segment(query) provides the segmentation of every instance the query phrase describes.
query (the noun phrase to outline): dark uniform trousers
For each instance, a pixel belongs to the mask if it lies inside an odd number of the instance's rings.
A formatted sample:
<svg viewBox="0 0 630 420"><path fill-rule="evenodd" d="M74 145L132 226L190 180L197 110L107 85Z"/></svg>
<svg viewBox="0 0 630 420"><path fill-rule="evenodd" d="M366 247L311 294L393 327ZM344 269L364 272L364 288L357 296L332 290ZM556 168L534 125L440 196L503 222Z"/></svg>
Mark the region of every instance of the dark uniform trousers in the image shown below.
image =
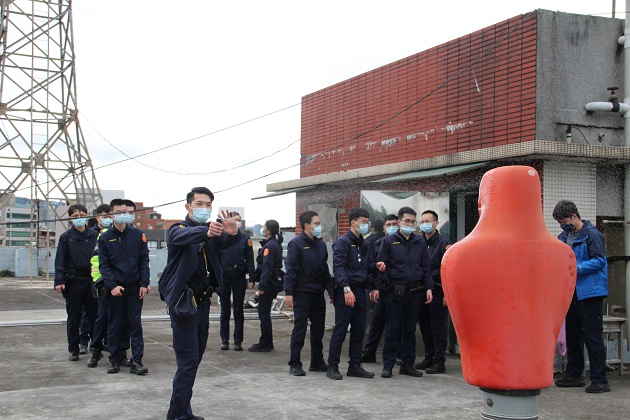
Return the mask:
<svg viewBox="0 0 630 420"><path fill-rule="evenodd" d="M415 332L419 309L422 297L422 293L418 291L411 292L407 290L405 294L400 301L395 300L393 293L389 292L384 296L384 300L388 317L386 335L383 350L383 363L384 369L392 369L395 363L396 357L400 354L401 360L411 366L415 363L415 356L416 343Z"/></svg>
<svg viewBox="0 0 630 420"><path fill-rule="evenodd" d="M326 303L324 292L316 292L296 291L293 296L294 325L291 338L291 352L289 365L301 365L300 354L304 345L308 321L311 321L310 332L311 357L310 360L311 365L316 365L323 361L323 343L322 343L325 327Z"/></svg>
<svg viewBox="0 0 630 420"><path fill-rule="evenodd" d="M222 341L229 341L231 306L230 298L233 296L234 306L234 342L242 343L243 339L244 319L243 303L244 303L247 284L245 274L241 274L229 273L224 271L223 276L223 282L221 292L220 336Z"/></svg>
<svg viewBox="0 0 630 420"><path fill-rule="evenodd" d="M339 365L340 361L342 345L346 337L349 325L351 324L349 351L350 363L356 365L361 365L362 347L366 327L367 307L367 302L365 290L362 286L351 286L352 291L356 299L354 308L345 304L345 296L342 288L336 288L334 303L335 311L335 326L331 338L329 350L328 365Z"/></svg>
<svg viewBox="0 0 630 420"><path fill-rule="evenodd" d="M85 310L89 321L88 328L89 334L92 335L97 311L97 302L92 293L92 283L91 278L79 278L71 280L67 280L65 284L66 310L68 315L67 322L67 326L68 348L69 352L79 352L80 337L79 332L83 307Z"/></svg>
<svg viewBox="0 0 630 420"><path fill-rule="evenodd" d="M107 306L108 300L107 294L98 300L98 310L96 320L94 324L94 329L92 339L92 348L96 350L104 350L104 343L107 342L108 326ZM130 348L130 344L128 322L125 315L124 325L121 342L120 343L120 350L125 351ZM109 293L106 289L104 293Z"/></svg>
<svg viewBox="0 0 630 420"><path fill-rule="evenodd" d="M365 347L365 352L368 354L375 354L382 336L382 334L386 324L386 314L385 305L382 299L380 299L373 305L367 341Z"/></svg>
<svg viewBox="0 0 630 420"><path fill-rule="evenodd" d="M106 299L108 331L107 337L108 343L109 359L111 363L118 363L120 360L120 353L123 349L123 342L125 335L125 327L128 327L129 334L131 341L132 358L142 358L144 350L143 332L141 322L141 314L143 305L143 301L139 296L139 284L124 284L123 289L122 296L112 296L109 291Z"/></svg>
<svg viewBox="0 0 630 420"><path fill-rule="evenodd" d="M433 301L429 304L424 304L424 302L420 302L419 309L419 324L426 355L434 357L444 357L447 345L447 331L446 322L447 308L443 304L444 293L442 287L436 285L433 291Z"/></svg>
<svg viewBox="0 0 630 420"><path fill-rule="evenodd" d="M176 357L177 369L173 381L173 390L170 405L176 411L176 418L193 419L191 404L192 392L198 368L206 348L209 331L209 322L210 300L204 299L198 303L197 312L194 316L187 318L178 317L172 311L170 314L171 326L173 333L173 347Z"/></svg>
<svg viewBox="0 0 630 420"><path fill-rule="evenodd" d="M585 367L584 354L584 344L588 352L590 366L589 370L591 382L595 384L608 383L605 372L606 362L606 349L602 338L603 328L603 310L602 305L603 297L593 297L578 301L575 292L566 317L567 363L567 376L574 378L581 378Z"/></svg>
<svg viewBox="0 0 630 420"><path fill-rule="evenodd" d="M261 336L258 343L261 348L271 348L273 345L273 341L272 322L270 314L272 305L274 300L277 296L279 291L272 287L271 290L264 291L264 293L258 297L258 308L257 306L259 321L260 319Z"/></svg>

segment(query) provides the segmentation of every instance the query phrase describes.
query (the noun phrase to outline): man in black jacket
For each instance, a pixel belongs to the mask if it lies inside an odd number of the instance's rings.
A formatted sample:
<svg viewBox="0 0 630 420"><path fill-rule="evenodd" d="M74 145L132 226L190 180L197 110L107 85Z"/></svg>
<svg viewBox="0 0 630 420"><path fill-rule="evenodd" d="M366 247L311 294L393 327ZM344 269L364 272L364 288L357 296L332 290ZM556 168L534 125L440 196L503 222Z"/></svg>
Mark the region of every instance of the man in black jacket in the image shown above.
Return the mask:
<svg viewBox="0 0 630 420"><path fill-rule="evenodd" d="M168 261L159 282L159 293L169 309L173 334L173 347L176 356L177 368L173 381L173 390L167 415L168 420L179 418L203 420L203 417L194 416L190 405L197 370L205 350L208 337L210 300L212 293L221 287L223 280L223 273L220 261L220 250L237 243L239 238L235 220L229 218L228 212L224 211L221 216L222 222L210 221L214 194L206 187L195 187L187 194L185 207L187 211L185 220L170 227L167 240L168 246ZM175 309L177 303L190 287L193 292L197 307L196 313L188 317L178 315Z"/></svg>
<svg viewBox="0 0 630 420"><path fill-rule="evenodd" d="M82 310L84 306L88 319L89 336L92 336L97 309L97 302L92 293L91 258L96 245L97 234L94 230L86 228L87 218L87 208L80 204L74 204L68 208L68 213L72 221L72 227L60 236L55 262L55 273L54 288L66 298L68 349L70 353L69 361L79 361L79 329Z"/></svg>

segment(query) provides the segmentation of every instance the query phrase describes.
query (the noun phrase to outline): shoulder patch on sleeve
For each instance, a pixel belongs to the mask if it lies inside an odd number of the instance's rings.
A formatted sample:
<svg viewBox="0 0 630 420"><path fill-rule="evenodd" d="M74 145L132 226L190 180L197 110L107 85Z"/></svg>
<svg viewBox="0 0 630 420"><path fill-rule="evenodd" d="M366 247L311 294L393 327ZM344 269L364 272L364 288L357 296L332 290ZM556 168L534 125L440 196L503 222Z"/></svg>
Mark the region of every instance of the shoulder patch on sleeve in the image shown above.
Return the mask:
<svg viewBox="0 0 630 420"><path fill-rule="evenodd" d="M142 236L142 241L146 243L147 241L146 235L143 233Z"/></svg>
<svg viewBox="0 0 630 420"><path fill-rule="evenodd" d="M269 250L267 247L265 250L264 248L263 256L267 256L269 254Z"/></svg>
<svg viewBox="0 0 630 420"><path fill-rule="evenodd" d="M250 239L248 239L247 244L247 246L251 247L252 245L252 240Z"/></svg>

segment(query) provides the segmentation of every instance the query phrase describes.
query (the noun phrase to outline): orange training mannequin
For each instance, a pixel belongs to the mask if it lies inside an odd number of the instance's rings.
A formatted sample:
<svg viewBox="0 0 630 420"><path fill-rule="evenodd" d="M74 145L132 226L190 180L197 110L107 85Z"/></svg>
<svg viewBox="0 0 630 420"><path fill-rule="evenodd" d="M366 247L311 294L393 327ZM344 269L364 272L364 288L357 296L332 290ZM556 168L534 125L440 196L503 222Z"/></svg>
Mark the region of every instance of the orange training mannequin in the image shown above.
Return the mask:
<svg viewBox="0 0 630 420"><path fill-rule="evenodd" d="M482 178L479 195L479 222L468 236L448 249L442 261L441 275L446 298L460 346L464 379L472 385L497 390L535 390L548 387L552 384L554 353L558 334L570 303L576 282L576 260L571 248L550 234L543 219L540 181L537 171L527 166L505 166L488 171Z"/></svg>

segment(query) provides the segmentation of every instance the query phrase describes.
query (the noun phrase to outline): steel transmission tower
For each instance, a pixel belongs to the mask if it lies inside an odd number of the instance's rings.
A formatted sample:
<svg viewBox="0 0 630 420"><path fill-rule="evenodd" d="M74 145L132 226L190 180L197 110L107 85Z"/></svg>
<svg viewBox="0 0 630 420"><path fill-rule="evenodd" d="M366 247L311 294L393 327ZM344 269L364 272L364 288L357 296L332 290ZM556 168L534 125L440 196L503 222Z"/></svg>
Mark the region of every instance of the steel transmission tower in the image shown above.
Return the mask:
<svg viewBox="0 0 630 420"><path fill-rule="evenodd" d="M0 210L8 204L12 195L30 196L32 207L40 201L45 202L49 209L56 207L53 203L71 204L77 202L84 203L90 209L101 203L102 199L84 137L79 123L77 103L74 41L73 37L71 0L1 0L0 49Z"/></svg>

